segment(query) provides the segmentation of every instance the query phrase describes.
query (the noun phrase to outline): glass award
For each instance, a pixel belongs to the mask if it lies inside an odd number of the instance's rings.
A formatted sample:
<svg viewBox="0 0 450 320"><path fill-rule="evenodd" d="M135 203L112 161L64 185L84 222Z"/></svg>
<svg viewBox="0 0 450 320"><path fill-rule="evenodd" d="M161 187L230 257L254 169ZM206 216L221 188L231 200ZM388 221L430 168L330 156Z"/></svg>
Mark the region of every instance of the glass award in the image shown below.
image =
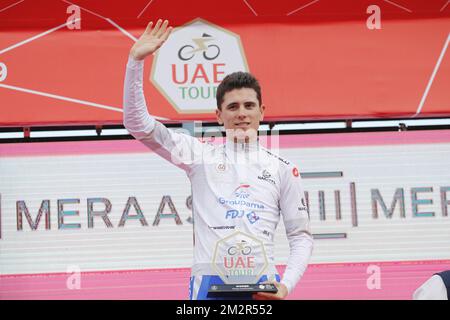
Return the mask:
<svg viewBox="0 0 450 320"><path fill-rule="evenodd" d="M230 235L217 241L213 255L212 266L222 280L224 284L216 285L218 284L211 285L208 291L208 297L213 297L236 298L246 296L250 296L254 293L261 292L277 293L277 288L272 284L258 284L259 279L264 275L269 265L266 252L262 241L251 235L246 234L240 231L238 231Z"/></svg>

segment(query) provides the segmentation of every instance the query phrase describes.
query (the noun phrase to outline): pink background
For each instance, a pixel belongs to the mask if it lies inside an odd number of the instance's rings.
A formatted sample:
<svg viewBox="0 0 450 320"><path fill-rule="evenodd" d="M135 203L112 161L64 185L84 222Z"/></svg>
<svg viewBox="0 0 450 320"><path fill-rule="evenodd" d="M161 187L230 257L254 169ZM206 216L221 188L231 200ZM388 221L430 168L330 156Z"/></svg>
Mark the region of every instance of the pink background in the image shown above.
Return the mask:
<svg viewBox="0 0 450 320"><path fill-rule="evenodd" d="M80 289L67 289L67 280L74 274L58 273L52 274L0 275L0 299L188 299L188 292L190 269L164 269L88 272L80 274ZM293 292L289 295L288 299L411 299L413 293L424 281L437 272L450 269L450 260L430 261L372 262L361 263L311 264ZM430 143L442 143L450 141L450 131L446 130L405 132L303 135L281 136L280 147L285 148L294 147L355 146L360 145L364 146L386 144ZM71 155L111 153L150 152L146 147L134 140L122 141L78 142L4 144L0 146L0 156L6 157L28 156ZM380 269L380 288L370 290L367 286L367 281L373 274L366 272L369 265L377 265ZM284 272L284 266L279 266L280 273Z"/></svg>
<svg viewBox="0 0 450 320"><path fill-rule="evenodd" d="M144 300L154 299L169 300L181 300L188 299L190 268L176 269L132 270L122 271L92 272L80 273L80 289L67 289L67 281L74 273L19 275L0 276L0 299L58 299L116 299L125 300L129 299ZM355 263L327 264L311 264L293 292L287 298L297 300L304 299L344 299L365 300L380 299L385 300L412 299L413 292L433 274L450 268L450 260L441 260L437 261L418 261ZM366 282L373 274L366 269L371 265L377 265L380 269L380 288L369 289ZM284 272L284 266L279 266L279 271Z"/></svg>

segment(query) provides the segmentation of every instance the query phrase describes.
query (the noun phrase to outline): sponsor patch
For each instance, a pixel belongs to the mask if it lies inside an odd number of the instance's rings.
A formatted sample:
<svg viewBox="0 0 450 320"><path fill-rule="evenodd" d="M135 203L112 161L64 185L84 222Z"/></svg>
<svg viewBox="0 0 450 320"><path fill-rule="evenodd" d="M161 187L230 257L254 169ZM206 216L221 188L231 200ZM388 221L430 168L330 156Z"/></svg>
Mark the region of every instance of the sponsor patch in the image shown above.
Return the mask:
<svg viewBox="0 0 450 320"><path fill-rule="evenodd" d="M272 176L270 172L266 170L263 170L262 174L257 178L260 180L266 181L274 185L276 185L275 181L272 178Z"/></svg>

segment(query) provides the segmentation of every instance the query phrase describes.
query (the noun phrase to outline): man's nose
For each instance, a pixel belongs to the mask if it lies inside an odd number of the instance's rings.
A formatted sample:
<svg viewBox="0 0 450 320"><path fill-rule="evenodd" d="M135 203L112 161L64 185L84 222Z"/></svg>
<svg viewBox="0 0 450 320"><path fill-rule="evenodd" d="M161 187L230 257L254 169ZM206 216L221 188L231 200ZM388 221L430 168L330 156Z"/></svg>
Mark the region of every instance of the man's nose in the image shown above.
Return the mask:
<svg viewBox="0 0 450 320"><path fill-rule="evenodd" d="M238 114L238 118L241 119L245 118L247 115L247 111L244 105L242 105L239 107Z"/></svg>

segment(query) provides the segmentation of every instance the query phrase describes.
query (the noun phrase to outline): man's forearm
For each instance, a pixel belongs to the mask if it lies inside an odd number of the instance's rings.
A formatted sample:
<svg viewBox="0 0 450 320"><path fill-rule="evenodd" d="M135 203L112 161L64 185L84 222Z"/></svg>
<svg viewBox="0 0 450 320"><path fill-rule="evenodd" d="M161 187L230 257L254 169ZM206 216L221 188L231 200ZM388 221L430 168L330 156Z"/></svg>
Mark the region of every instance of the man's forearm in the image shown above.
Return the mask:
<svg viewBox="0 0 450 320"><path fill-rule="evenodd" d="M140 139L151 133L155 125L155 120L148 112L143 89L143 76L144 60L136 61L130 54L127 64L124 85L123 108L123 120L125 128L137 139Z"/></svg>
<svg viewBox="0 0 450 320"><path fill-rule="evenodd" d="M300 279L303 275L307 267L312 253L313 245L313 240L312 236L305 232L302 232L301 234L289 237L290 253L285 271L282 278L281 283L285 284L289 292L289 293L293 290Z"/></svg>

